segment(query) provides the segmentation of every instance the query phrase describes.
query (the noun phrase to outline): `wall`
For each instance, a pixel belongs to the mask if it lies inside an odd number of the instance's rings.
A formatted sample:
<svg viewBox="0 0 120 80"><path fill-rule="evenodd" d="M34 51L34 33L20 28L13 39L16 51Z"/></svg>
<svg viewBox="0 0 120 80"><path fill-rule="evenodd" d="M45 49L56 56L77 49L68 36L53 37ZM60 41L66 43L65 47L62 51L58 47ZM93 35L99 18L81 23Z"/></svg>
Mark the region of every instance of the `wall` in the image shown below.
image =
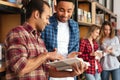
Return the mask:
<svg viewBox="0 0 120 80"><path fill-rule="evenodd" d="M114 13L117 14L117 29L120 29L120 3L119 5L120 1L120 0L114 0Z"/></svg>

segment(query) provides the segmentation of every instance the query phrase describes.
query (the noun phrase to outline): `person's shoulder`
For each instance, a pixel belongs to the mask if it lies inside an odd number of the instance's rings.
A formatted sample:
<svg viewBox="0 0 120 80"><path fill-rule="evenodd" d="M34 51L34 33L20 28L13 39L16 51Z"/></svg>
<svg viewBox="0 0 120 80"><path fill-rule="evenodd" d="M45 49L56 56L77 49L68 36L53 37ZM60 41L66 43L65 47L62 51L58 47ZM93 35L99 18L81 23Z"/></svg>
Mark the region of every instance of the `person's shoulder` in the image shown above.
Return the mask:
<svg viewBox="0 0 120 80"><path fill-rule="evenodd" d="M56 19L55 15L52 15L49 19L50 23L55 22L57 21L57 17Z"/></svg>
<svg viewBox="0 0 120 80"><path fill-rule="evenodd" d="M120 39L116 36L114 36L113 39L118 40Z"/></svg>
<svg viewBox="0 0 120 80"><path fill-rule="evenodd" d="M50 24L48 25L51 25L57 23L57 19L54 15L50 17L49 20Z"/></svg>
<svg viewBox="0 0 120 80"><path fill-rule="evenodd" d="M69 23L73 24L72 23L74 24L78 24L79 23L72 19L69 19Z"/></svg>
<svg viewBox="0 0 120 80"><path fill-rule="evenodd" d="M114 38L119 38L116 36L114 36Z"/></svg>
<svg viewBox="0 0 120 80"><path fill-rule="evenodd" d="M17 26L10 30L10 32L17 32L17 33L21 31L23 31L23 26L19 26L21 25Z"/></svg>
<svg viewBox="0 0 120 80"><path fill-rule="evenodd" d="M119 38L116 36L112 37L111 40L114 40Z"/></svg>
<svg viewBox="0 0 120 80"><path fill-rule="evenodd" d="M7 33L7 36L14 35L16 35L23 32L24 30L23 31L23 26L17 26L13 28Z"/></svg>
<svg viewBox="0 0 120 80"><path fill-rule="evenodd" d="M70 19L69 18L68 22L71 27L73 27L73 29L78 29L78 22L74 21L76 20Z"/></svg>
<svg viewBox="0 0 120 80"><path fill-rule="evenodd" d="M79 45L84 45L82 44L87 45L88 44L88 40L86 39L81 39L79 43L81 44Z"/></svg>
<svg viewBox="0 0 120 80"><path fill-rule="evenodd" d="M49 20L50 23L46 26L44 31L46 30L53 29L56 25L57 27L58 22L57 24L57 20L55 16L54 15L50 17Z"/></svg>
<svg viewBox="0 0 120 80"><path fill-rule="evenodd" d="M80 42L87 42L89 40L86 38L80 38Z"/></svg>

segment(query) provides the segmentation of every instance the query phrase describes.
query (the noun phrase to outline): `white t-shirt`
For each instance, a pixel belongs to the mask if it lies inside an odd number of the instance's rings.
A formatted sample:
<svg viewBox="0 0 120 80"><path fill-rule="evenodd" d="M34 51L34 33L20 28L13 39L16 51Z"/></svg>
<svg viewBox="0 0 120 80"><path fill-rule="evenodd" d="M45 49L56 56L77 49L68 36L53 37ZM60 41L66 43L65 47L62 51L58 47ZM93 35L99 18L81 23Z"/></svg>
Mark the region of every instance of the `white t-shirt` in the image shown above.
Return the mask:
<svg viewBox="0 0 120 80"><path fill-rule="evenodd" d="M57 48L57 52L60 54L61 54L66 57L68 55L68 51L69 41L70 35L68 22L64 23L58 21L58 26L57 39L57 46L58 44ZM56 78L50 77L50 80L74 80L74 77L70 77L60 78Z"/></svg>

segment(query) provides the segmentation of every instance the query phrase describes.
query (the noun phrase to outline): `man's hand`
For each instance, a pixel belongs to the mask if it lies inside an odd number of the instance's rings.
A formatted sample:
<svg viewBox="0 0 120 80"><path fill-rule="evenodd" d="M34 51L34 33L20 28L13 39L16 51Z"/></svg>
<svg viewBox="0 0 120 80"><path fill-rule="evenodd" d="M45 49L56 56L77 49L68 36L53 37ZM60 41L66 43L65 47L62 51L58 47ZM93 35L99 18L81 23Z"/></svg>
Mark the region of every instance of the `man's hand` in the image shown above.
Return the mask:
<svg viewBox="0 0 120 80"><path fill-rule="evenodd" d="M48 60L63 60L64 59L64 55L63 57L62 55L57 53L57 49L55 48L53 52L49 52L47 53L48 57Z"/></svg>
<svg viewBox="0 0 120 80"><path fill-rule="evenodd" d="M69 54L68 54L67 58L73 58L83 53L79 52L73 52Z"/></svg>
<svg viewBox="0 0 120 80"><path fill-rule="evenodd" d="M80 62L80 65L76 64L76 63L72 65L73 67L73 72L72 70L71 75L72 77L77 76L81 74L86 70L88 69L88 65L87 65L82 62Z"/></svg>

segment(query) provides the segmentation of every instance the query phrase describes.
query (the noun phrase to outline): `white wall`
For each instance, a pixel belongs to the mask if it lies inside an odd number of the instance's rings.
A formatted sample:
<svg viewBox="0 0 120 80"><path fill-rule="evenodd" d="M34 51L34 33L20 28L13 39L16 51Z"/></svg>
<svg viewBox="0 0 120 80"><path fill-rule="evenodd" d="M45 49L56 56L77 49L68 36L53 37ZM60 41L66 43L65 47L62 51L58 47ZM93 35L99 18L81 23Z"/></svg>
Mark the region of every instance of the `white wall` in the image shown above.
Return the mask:
<svg viewBox="0 0 120 80"><path fill-rule="evenodd" d="M114 0L114 13L117 14L117 29L120 29L120 0Z"/></svg>

